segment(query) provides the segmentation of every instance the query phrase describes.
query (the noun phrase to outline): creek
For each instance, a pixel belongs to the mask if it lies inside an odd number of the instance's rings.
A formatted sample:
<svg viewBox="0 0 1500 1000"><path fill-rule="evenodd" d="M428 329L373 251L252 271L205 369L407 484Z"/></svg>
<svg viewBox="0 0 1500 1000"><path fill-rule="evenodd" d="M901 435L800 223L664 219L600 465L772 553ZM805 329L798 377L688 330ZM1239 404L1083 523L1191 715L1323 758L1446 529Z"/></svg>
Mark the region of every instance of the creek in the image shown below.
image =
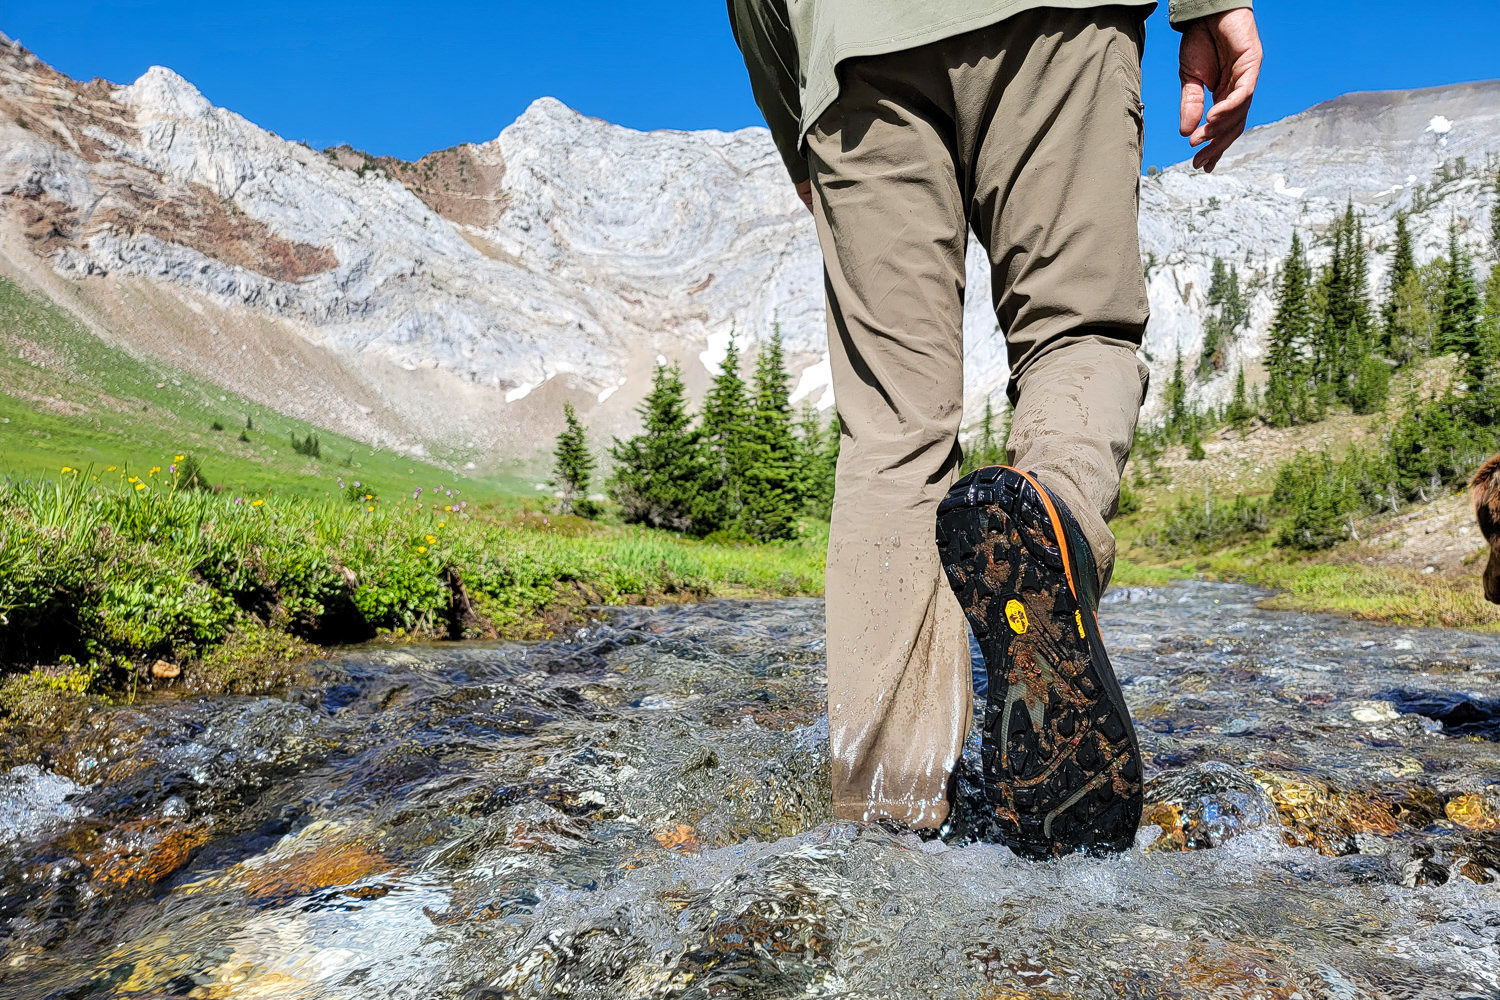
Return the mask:
<svg viewBox="0 0 1500 1000"><path fill-rule="evenodd" d="M326 662L320 687L261 696L163 697L94 712L43 761L0 774L0 998L414 998L668 997L1031 998L1497 998L1500 987L1500 636L1379 625L1257 608L1262 593L1239 585L1190 583L1109 593L1100 617L1147 759L1148 805L1136 848L1120 856L1029 863L996 844L934 842L830 819L821 601L801 599L617 609L562 641L359 648ZM960 792L972 802L979 743L971 734Z"/></svg>

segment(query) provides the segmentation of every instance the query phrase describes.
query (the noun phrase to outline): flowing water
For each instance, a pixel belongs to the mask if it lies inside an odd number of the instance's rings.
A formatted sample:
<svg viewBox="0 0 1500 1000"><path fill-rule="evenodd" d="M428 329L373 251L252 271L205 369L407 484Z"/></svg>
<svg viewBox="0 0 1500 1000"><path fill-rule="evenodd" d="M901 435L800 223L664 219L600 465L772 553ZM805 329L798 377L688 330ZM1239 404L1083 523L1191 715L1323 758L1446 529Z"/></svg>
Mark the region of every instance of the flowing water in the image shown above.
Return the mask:
<svg viewBox="0 0 1500 1000"><path fill-rule="evenodd" d="M1111 593L1101 615L1149 763L1147 825L1127 855L1029 864L996 844L945 844L829 819L821 601L729 602L616 612L563 642L364 649L330 662L326 687L276 696L163 699L97 713L48 760L0 776L0 996L17 998L992 997L1494 998L1500 986L1500 637L1382 626L1260 610L1246 587L1195 583Z"/></svg>

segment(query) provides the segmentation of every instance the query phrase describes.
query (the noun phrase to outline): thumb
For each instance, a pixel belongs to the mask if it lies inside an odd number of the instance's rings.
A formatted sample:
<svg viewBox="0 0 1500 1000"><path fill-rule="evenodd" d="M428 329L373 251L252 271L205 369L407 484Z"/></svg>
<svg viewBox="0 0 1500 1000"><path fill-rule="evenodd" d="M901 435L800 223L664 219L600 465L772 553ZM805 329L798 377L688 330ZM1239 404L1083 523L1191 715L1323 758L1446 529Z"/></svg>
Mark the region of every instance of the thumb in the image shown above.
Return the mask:
<svg viewBox="0 0 1500 1000"><path fill-rule="evenodd" d="M1189 136L1196 128L1204 115L1206 82L1194 77L1183 76L1180 105L1180 135Z"/></svg>

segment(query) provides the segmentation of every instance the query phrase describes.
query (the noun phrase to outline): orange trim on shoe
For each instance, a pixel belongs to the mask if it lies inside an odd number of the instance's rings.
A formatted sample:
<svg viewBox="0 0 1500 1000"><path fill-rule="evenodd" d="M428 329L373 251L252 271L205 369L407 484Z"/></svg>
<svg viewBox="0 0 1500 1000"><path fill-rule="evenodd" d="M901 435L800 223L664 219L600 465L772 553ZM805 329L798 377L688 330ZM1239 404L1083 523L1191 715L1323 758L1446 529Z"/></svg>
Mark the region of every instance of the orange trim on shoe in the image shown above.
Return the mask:
<svg viewBox="0 0 1500 1000"><path fill-rule="evenodd" d="M1048 492L1028 472L1009 466L1033 486L1043 501L1053 525L1062 560L1064 573L1075 602L1080 601L1072 572L1064 526Z"/></svg>

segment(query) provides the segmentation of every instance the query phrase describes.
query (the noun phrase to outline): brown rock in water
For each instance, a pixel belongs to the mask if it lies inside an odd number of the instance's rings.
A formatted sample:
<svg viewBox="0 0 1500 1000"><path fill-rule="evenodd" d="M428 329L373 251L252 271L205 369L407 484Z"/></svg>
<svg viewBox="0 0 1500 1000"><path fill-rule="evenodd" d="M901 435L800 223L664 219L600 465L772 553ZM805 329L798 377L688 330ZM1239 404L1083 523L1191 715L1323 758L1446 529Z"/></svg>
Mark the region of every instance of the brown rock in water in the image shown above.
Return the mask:
<svg viewBox="0 0 1500 1000"><path fill-rule="evenodd" d="M1327 856L1341 856L1356 852L1354 836L1361 833L1392 836L1400 829L1395 806L1368 792L1338 789L1319 780L1261 772L1256 776L1275 804L1284 826L1283 837L1290 846L1308 846Z"/></svg>
<svg viewBox="0 0 1500 1000"><path fill-rule="evenodd" d="M665 849L682 853L694 853L700 849L700 845L698 841L693 827L683 824L677 826L673 829L657 832L654 836L658 843Z"/></svg>
<svg viewBox="0 0 1500 1000"><path fill-rule="evenodd" d="M177 665L163 659L157 659L150 668L152 677L158 679L174 679L181 675L181 668Z"/></svg>
<svg viewBox="0 0 1500 1000"><path fill-rule="evenodd" d="M207 823L186 824L168 820L150 819L124 823L103 835L96 847L80 859L93 871L93 883L121 889L154 885L186 864L195 850L209 840L211 831Z"/></svg>
<svg viewBox="0 0 1500 1000"><path fill-rule="evenodd" d="M1463 794L1447 802L1444 809L1447 819L1455 825L1472 831L1485 832L1500 830L1500 809L1483 796L1476 794Z"/></svg>
<svg viewBox="0 0 1500 1000"><path fill-rule="evenodd" d="M259 903L275 902L337 886L343 886L392 867L387 858L357 843L338 843L300 852L289 857L269 862L248 872L244 885L250 896Z"/></svg>
<svg viewBox="0 0 1500 1000"><path fill-rule="evenodd" d="M1186 768L1161 774L1148 783L1142 827L1156 825L1162 832L1146 849L1150 851L1180 851L1218 847L1232 838L1263 829L1277 829L1278 810L1266 793L1248 774L1216 761L1209 761Z"/></svg>

